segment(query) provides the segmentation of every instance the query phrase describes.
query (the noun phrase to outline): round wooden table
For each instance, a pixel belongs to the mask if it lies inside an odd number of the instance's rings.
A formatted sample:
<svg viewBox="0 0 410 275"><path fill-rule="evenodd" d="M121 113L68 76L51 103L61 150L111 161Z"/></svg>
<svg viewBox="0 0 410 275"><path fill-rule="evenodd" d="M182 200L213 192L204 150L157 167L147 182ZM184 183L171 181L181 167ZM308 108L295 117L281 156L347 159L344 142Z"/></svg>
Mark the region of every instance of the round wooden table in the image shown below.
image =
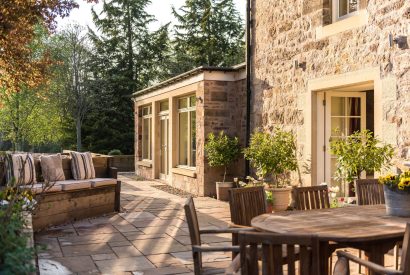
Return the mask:
<svg viewBox="0 0 410 275"><path fill-rule="evenodd" d="M326 209L303 211L287 211L269 214L264 214L253 218L251 223L253 227L260 231L262 231L285 234L315 234L319 237L320 243L320 251L322 258L327 259L331 256L334 251L329 247L329 242L336 242L342 246L355 248L363 250L370 261L384 266L384 255L395 246L398 241L402 241L404 235L406 223L410 222L410 218L405 218L386 216L385 205L373 205L371 206L353 206L331 209ZM327 274L329 270L328 260L323 260L320 262L322 274ZM369 272L369 274L376 274Z"/></svg>

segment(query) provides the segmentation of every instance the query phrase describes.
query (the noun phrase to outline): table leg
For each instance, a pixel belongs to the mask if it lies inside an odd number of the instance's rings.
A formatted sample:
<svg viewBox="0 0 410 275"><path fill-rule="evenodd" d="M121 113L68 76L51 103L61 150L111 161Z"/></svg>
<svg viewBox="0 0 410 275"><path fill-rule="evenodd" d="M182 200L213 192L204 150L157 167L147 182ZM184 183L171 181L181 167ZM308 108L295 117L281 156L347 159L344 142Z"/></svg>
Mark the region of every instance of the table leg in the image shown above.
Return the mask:
<svg viewBox="0 0 410 275"><path fill-rule="evenodd" d="M320 274L323 275L332 274L330 273L329 272L329 255L331 258L331 255L328 242L320 242L319 252L320 258Z"/></svg>
<svg viewBox="0 0 410 275"><path fill-rule="evenodd" d="M379 265L384 266L384 257L385 251L380 247L376 246L372 246L370 250L368 250L370 251L365 253L366 257L367 260L371 262ZM383 275L378 273L377 273L366 269L366 275Z"/></svg>

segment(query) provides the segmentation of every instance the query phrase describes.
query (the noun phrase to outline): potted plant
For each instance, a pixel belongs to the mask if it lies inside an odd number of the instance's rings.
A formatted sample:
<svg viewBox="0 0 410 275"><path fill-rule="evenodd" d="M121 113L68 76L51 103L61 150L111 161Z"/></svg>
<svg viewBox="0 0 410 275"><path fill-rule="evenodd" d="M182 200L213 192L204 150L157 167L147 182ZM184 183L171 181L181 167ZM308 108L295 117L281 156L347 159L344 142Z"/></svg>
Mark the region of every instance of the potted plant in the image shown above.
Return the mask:
<svg viewBox="0 0 410 275"><path fill-rule="evenodd" d="M230 137L226 135L222 130L217 136L212 133L209 134L205 146L205 151L207 155L208 163L210 167L223 167L224 170L222 182L216 182L217 199L220 200L228 201L229 199L228 189L233 187L233 182L225 182L226 178L227 170L227 166L235 160L237 159L240 152L239 142L237 137Z"/></svg>
<svg viewBox="0 0 410 275"><path fill-rule="evenodd" d="M335 173L335 177L343 183L353 185L353 182L360 180L364 172L379 172L384 168L386 168L393 156L394 151L392 145L384 144L374 136L372 132L368 130L365 130L356 132L349 136L335 139L330 142L330 153L336 156L337 165Z"/></svg>
<svg viewBox="0 0 410 275"><path fill-rule="evenodd" d="M287 210L290 200L291 189L289 176L291 171L297 170L296 147L295 140L292 132L289 132L276 128L273 134L257 131L252 134L249 147L244 149L245 158L250 161L251 165L256 169L256 173L259 178L263 180L268 191L272 192L273 200L273 210Z"/></svg>
<svg viewBox="0 0 410 275"><path fill-rule="evenodd" d="M384 192L386 207L386 211L388 215L395 216L406 217L410 217L410 172L407 171L399 175L388 174L384 176L379 177L379 183L384 184Z"/></svg>

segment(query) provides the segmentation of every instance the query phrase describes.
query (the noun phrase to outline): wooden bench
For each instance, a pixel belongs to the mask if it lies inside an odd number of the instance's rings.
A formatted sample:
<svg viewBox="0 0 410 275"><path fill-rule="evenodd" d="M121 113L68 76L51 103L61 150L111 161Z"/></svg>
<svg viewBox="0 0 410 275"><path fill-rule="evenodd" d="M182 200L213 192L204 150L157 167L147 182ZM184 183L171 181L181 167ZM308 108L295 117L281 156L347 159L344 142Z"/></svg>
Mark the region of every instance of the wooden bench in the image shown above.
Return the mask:
<svg viewBox="0 0 410 275"><path fill-rule="evenodd" d="M108 156L97 156L93 155L93 162L97 179L83 180L77 181L73 179L71 171L71 158L64 156L62 160L63 168L66 180L54 183L52 187L44 191L43 182L40 163L38 155L34 155L34 159L37 179L38 183L33 186L32 191L36 200L38 203L33 213L33 230L38 231L51 226L58 225L77 220L120 211L120 202L121 182L117 180L117 169L109 166L110 161ZM27 188L32 187L28 185Z"/></svg>

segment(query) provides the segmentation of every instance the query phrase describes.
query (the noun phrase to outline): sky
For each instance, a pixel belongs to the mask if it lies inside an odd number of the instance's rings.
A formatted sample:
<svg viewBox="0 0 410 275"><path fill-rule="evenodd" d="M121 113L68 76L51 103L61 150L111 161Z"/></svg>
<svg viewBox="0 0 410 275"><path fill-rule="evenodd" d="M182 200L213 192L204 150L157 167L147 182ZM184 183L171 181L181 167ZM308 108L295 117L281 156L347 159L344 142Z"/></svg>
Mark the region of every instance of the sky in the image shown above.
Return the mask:
<svg viewBox="0 0 410 275"><path fill-rule="evenodd" d="M151 0L152 4L148 7L147 11L156 17L158 21L150 26L151 30L157 29L161 25L163 25L174 20L171 11L171 7L173 6L177 8L181 7L184 4L185 0ZM71 12L70 16L63 19L59 18L57 21L59 30L61 29L66 25L72 23L78 23L84 26L89 26L94 29L94 25L92 21L91 11L91 7L95 5L96 12L101 9L101 3L97 4L89 4L82 0L77 0L79 5L79 9L75 9ZM235 3L243 18L244 18L245 14L246 6L246 0L234 0Z"/></svg>

